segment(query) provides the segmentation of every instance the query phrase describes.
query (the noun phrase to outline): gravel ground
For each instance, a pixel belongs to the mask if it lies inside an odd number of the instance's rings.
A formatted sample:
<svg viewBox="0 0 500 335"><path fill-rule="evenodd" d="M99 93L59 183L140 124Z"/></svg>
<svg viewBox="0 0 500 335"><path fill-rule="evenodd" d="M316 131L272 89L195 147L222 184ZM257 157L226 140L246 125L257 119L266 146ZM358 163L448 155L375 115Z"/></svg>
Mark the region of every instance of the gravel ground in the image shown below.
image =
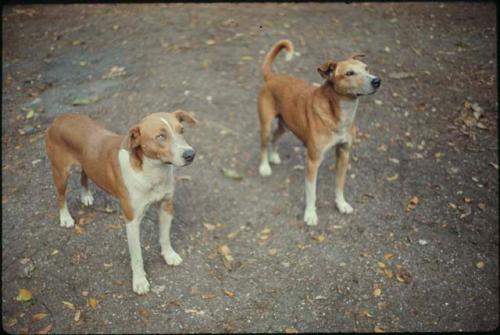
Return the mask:
<svg viewBox="0 0 500 335"><path fill-rule="evenodd" d="M2 99L2 324L8 333L120 333L265 332L477 331L498 328L498 167L496 6L492 3L435 3L275 4L176 4L3 6ZM68 205L79 225L73 230L58 226L54 186L44 148L43 131L58 114L75 111L101 121L117 132L123 132L148 113L178 109L193 110L201 122L199 128L187 130L186 139L198 151L194 164L177 170L176 211L172 231L173 246L185 261L178 267L167 267L160 255L155 211L150 210L142 225L143 257L153 291L142 297L133 293L125 232L117 201L91 184L96 201L92 208L82 208L78 198L79 173L71 175ZM303 147L292 134L285 135L280 146L282 163L267 180L258 175L259 144L256 96L262 81L261 66L265 52L282 37L293 41L298 54L290 63L278 56L275 72L289 73L311 82L321 82L315 68L329 58L339 59L362 51L372 71L384 80L378 94L361 99L356 124L360 132L352 152L345 197L355 209L352 215L341 215L334 207L333 154L329 155L320 168L318 183L318 227L308 227L301 221L304 203ZM243 180L224 179L220 168L232 168L242 174ZM23 288L33 295L28 302L19 301ZM221 246L227 246L232 260L220 254Z"/></svg>

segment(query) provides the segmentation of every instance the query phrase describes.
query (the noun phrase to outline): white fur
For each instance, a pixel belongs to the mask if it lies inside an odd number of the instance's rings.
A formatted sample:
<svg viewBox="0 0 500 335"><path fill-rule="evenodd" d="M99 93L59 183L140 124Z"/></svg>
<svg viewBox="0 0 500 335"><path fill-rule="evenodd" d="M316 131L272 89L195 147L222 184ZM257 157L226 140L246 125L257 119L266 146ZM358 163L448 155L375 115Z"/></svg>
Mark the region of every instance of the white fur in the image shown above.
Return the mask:
<svg viewBox="0 0 500 335"><path fill-rule="evenodd" d="M74 226L74 220L71 216L68 210L66 202L65 202L63 207L60 210L60 224L63 228L64 227L70 228Z"/></svg>
<svg viewBox="0 0 500 335"><path fill-rule="evenodd" d="M192 147L187 144L183 137L174 132L172 128L168 122L164 118L160 118L162 122L164 122L169 130L171 134L170 144L171 148L172 156L172 163L177 166L184 166L186 163L183 157L183 153L187 150L192 150Z"/></svg>
<svg viewBox="0 0 500 335"><path fill-rule="evenodd" d="M265 161L262 161L259 167L259 172L261 176L266 177L271 175L272 174L272 170L269 164L269 161L267 160L263 160Z"/></svg>
<svg viewBox="0 0 500 335"><path fill-rule="evenodd" d="M277 165L278 165L282 162L281 161L280 157L278 153L274 148L271 152L269 159L270 163Z"/></svg>
<svg viewBox="0 0 500 335"><path fill-rule="evenodd" d="M84 206L91 206L93 203L94 199L90 191L89 190L82 187L81 192L81 201Z"/></svg>
<svg viewBox="0 0 500 335"><path fill-rule="evenodd" d="M305 190L306 206L304 214L304 220L306 224L312 226L317 225L318 221L318 217L317 216L315 202L316 204L316 178L313 182L309 182L306 177L305 186Z"/></svg>
<svg viewBox="0 0 500 335"><path fill-rule="evenodd" d="M174 167L159 161L143 157L142 171L136 171L131 167L129 151L122 149L119 152L119 162L124 182L129 194L134 214L134 219L127 223L127 237L133 274L133 290L138 294L143 294L149 291L149 285L145 274L140 243L140 223L145 212L150 205L167 197L172 198L174 190ZM160 215L160 242L165 260L171 265L178 265L182 260L171 247L169 234L171 218L166 218Z"/></svg>
<svg viewBox="0 0 500 335"><path fill-rule="evenodd" d="M182 258L175 252L171 245L170 238L170 234L171 222L173 217L160 208L158 213L159 217L159 241L161 248L161 253L165 260L168 265L174 266L178 265L182 262Z"/></svg>
<svg viewBox="0 0 500 335"><path fill-rule="evenodd" d="M286 61L291 61L293 57L293 50L292 52L288 52L284 55L286 55L285 58Z"/></svg>
<svg viewBox="0 0 500 335"><path fill-rule="evenodd" d="M343 193L338 189L337 188L335 192L336 194L336 198L335 203L336 201L336 206L340 212L345 214L349 214L353 212L353 208L345 201Z"/></svg>

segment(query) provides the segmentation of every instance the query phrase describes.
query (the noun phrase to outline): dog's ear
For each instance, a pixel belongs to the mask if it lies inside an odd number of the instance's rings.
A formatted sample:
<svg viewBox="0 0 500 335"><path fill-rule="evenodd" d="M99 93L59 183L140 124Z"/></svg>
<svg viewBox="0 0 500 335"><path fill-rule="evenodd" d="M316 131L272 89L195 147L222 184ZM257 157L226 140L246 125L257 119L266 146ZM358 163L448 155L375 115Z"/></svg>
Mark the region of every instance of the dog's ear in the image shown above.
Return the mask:
<svg viewBox="0 0 500 335"><path fill-rule="evenodd" d="M322 77L322 78L327 79L331 79L331 75L335 70L337 64L335 61L331 60L330 60L319 66L317 70Z"/></svg>
<svg viewBox="0 0 500 335"><path fill-rule="evenodd" d="M139 138L141 137L140 127L137 125L129 129L127 140L127 148L131 151L137 148L140 144Z"/></svg>
<svg viewBox="0 0 500 335"><path fill-rule="evenodd" d="M195 117L193 112L188 112L181 110L177 110L172 113L178 120L180 122L186 122L190 125L194 127L195 126L198 124L198 120Z"/></svg>
<svg viewBox="0 0 500 335"><path fill-rule="evenodd" d="M359 59L365 57L365 55L363 54L353 54L351 57L351 58L357 60L361 60Z"/></svg>

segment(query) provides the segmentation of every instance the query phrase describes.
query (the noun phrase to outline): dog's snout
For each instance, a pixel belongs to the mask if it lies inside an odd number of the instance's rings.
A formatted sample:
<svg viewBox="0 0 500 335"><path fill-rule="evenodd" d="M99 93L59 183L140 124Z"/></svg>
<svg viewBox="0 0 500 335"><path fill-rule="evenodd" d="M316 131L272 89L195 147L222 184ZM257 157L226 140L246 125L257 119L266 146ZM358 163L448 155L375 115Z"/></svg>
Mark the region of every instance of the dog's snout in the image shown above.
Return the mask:
<svg viewBox="0 0 500 335"><path fill-rule="evenodd" d="M372 79L371 83L374 88L378 88L381 84L381 79L377 77L373 79Z"/></svg>
<svg viewBox="0 0 500 335"><path fill-rule="evenodd" d="M194 159L195 155L195 151L192 149L188 149L184 151L182 156L186 162L192 162Z"/></svg>

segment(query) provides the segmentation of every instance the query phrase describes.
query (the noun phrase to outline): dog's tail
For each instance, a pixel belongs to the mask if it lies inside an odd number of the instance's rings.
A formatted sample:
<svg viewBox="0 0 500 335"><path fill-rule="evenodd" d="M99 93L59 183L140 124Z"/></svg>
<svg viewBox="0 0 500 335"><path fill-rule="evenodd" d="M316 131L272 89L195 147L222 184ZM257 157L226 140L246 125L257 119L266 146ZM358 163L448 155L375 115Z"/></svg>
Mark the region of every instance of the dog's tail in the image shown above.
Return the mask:
<svg viewBox="0 0 500 335"><path fill-rule="evenodd" d="M273 76L272 68L272 64L277 56L281 49L285 48L287 52L286 57L287 62L292 59L294 50L294 46L290 40L281 40L274 44L270 50L266 55L263 65L262 69L263 69L264 80L267 81Z"/></svg>

